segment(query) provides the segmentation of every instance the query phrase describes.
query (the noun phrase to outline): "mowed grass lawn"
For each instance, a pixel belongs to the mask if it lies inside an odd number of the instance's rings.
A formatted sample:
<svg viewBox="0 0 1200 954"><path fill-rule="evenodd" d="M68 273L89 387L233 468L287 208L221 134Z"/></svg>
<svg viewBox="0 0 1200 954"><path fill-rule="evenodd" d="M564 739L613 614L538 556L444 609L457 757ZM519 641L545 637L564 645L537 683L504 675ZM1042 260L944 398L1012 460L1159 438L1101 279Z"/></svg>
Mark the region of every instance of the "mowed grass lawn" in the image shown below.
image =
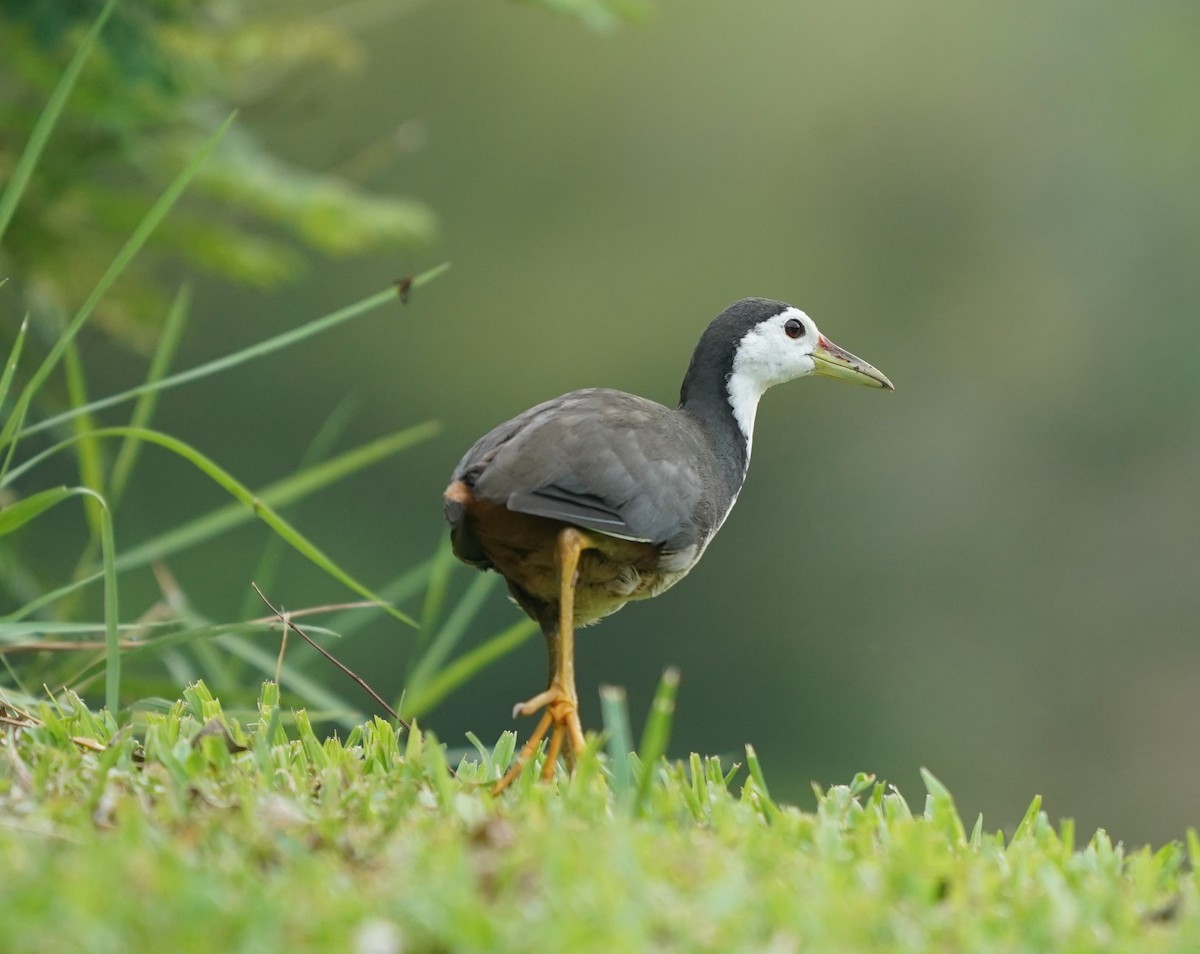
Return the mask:
<svg viewBox="0 0 1200 954"><path fill-rule="evenodd" d="M1200 951L1200 921L1192 866L1200 852L1198 839L1127 854L1100 832L1077 844L1071 824L1051 825L1035 800L1017 830L1004 834L962 824L948 791L927 774L928 793L910 805L899 793L865 776L824 792L812 813L774 802L751 750L747 769L696 757L682 763L588 754L570 777L541 782L534 763L505 795L493 799L487 787L512 755L513 736L451 767L435 738L372 721L342 740L317 738L303 713L280 709L276 687L267 683L256 721L231 720L202 685L192 686L167 713L141 713L132 732L68 695L34 710L0 707L0 951L225 952L657 951L875 952Z"/></svg>

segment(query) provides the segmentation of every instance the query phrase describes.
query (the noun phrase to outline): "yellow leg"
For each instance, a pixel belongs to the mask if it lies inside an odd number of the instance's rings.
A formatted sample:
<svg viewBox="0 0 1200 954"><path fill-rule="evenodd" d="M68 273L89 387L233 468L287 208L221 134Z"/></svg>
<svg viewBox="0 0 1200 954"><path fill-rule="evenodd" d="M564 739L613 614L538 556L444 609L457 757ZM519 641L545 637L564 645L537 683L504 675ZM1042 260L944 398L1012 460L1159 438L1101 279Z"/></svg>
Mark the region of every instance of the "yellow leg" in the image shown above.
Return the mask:
<svg viewBox="0 0 1200 954"><path fill-rule="evenodd" d="M574 661L574 603L580 554L591 545L585 533L568 526L558 534L555 558L559 581L559 620L556 632L550 638L554 641L551 656L555 663L549 687L543 692L515 707L514 715L532 715L544 709L544 713L537 727L520 751L515 762L492 789L493 796L502 793L520 773L552 726L553 730L542 774L546 780L553 777L555 763L565 737L569 743L571 754L575 756L584 750L586 743L579 718Z"/></svg>

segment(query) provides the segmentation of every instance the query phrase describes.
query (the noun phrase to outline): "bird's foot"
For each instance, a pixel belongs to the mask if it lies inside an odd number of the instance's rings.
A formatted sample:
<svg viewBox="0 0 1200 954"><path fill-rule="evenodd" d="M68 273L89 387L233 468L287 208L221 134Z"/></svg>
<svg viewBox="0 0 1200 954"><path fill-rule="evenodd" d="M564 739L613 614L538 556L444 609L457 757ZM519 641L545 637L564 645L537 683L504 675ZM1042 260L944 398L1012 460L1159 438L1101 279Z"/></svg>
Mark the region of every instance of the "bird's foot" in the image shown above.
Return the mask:
<svg viewBox="0 0 1200 954"><path fill-rule="evenodd" d="M586 743L578 713L578 704L574 693L555 683L545 691L530 699L515 706L513 711L514 717L521 715L529 716L542 710L543 714L537 726L518 754L515 761L502 778L497 781L491 791L494 796L500 794L518 777L526 763L533 757L543 739L550 733L549 745L541 773L543 780L552 780L564 737L568 740L572 757L584 751Z"/></svg>

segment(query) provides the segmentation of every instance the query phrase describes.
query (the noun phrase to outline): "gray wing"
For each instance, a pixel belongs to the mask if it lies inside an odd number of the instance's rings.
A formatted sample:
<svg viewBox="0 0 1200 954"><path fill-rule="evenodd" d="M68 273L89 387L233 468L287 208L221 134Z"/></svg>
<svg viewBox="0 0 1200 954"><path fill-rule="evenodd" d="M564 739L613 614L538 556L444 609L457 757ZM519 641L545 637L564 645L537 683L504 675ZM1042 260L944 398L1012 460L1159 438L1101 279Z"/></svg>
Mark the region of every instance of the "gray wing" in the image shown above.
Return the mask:
<svg viewBox="0 0 1200 954"><path fill-rule="evenodd" d="M533 408L488 433L469 450L457 467L453 476L471 486L476 496L504 503L511 510L559 520L608 535L663 545L668 552L693 546L712 529L715 519L704 493L709 455L698 427L683 416L647 399L608 389L587 389L570 393Z"/></svg>

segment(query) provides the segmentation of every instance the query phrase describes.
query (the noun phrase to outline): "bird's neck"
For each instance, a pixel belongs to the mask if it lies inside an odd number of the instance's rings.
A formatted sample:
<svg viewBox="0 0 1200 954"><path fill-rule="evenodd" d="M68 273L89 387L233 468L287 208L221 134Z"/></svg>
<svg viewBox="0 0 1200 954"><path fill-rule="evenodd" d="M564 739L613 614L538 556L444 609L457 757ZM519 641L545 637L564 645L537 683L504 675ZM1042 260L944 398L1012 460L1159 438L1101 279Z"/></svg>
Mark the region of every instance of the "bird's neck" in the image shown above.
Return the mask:
<svg viewBox="0 0 1200 954"><path fill-rule="evenodd" d="M761 382L755 378L737 370L735 365L735 370L728 377L725 390L729 409L745 441L747 466L751 452L755 419L759 400L764 392L764 388Z"/></svg>
<svg viewBox="0 0 1200 954"><path fill-rule="evenodd" d="M754 421L759 391L741 380L739 376L720 368L719 374L697 375L694 362L683 382L679 408L697 422L713 447L719 465L720 475L734 496L739 490L749 464Z"/></svg>

